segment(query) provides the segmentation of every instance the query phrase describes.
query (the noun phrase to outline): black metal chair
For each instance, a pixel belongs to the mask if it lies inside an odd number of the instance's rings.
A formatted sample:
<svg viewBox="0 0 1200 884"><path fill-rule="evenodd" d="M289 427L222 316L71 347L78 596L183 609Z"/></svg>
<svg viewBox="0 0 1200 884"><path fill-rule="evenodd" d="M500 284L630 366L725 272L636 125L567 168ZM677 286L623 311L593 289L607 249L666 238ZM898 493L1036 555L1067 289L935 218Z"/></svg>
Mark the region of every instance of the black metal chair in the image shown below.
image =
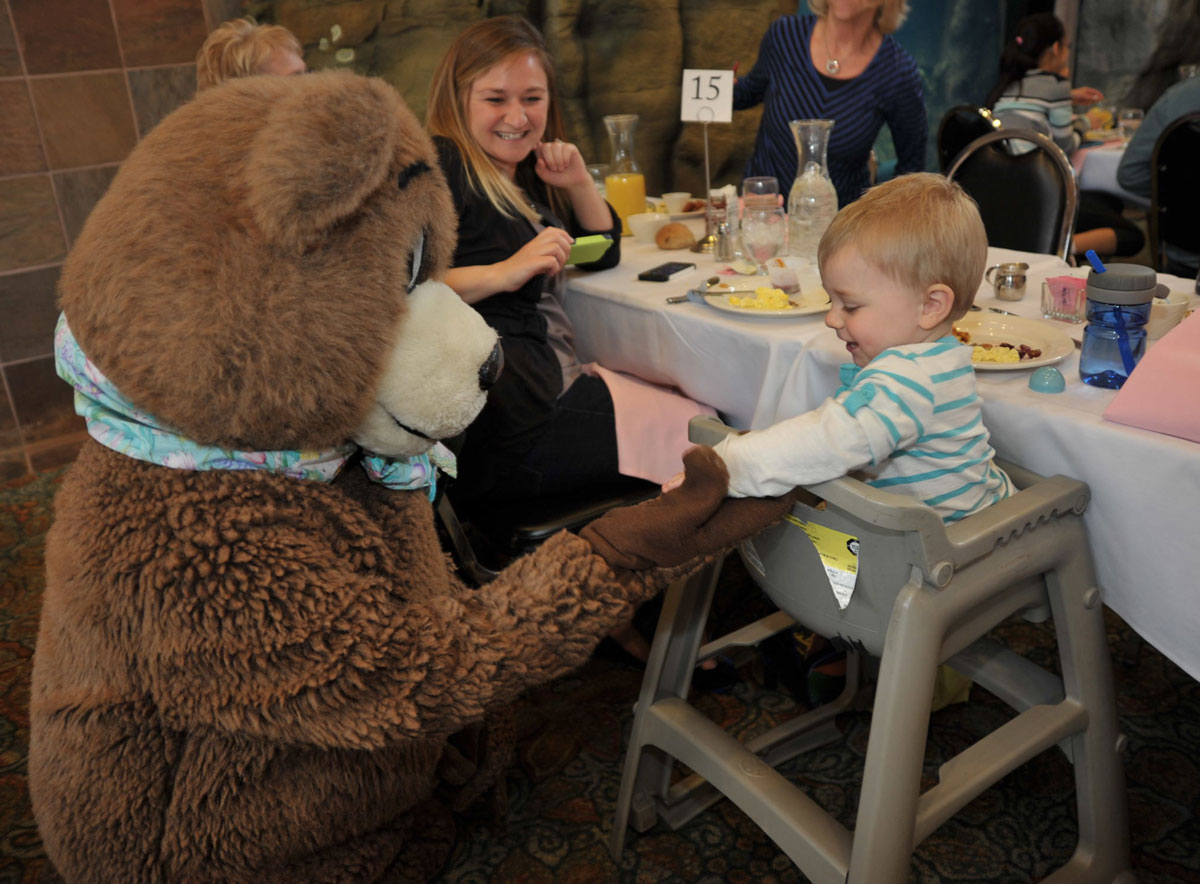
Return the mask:
<svg viewBox="0 0 1200 884"><path fill-rule="evenodd" d="M1000 123L987 108L973 105L959 105L949 108L942 117L938 127L936 142L940 169L944 174L962 150L978 137L989 133L1000 127Z"/></svg>
<svg viewBox="0 0 1200 884"><path fill-rule="evenodd" d="M1163 244L1168 243L1193 253L1200 253L1200 172L1200 112L1183 116L1166 127L1155 143L1151 157L1151 205L1148 224L1154 266L1161 270L1166 269L1166 250Z"/></svg>
<svg viewBox="0 0 1200 884"><path fill-rule="evenodd" d="M958 182L978 203L991 246L1047 254L1057 254L1066 261L1071 253L1071 242L1079 201L1078 187L1071 163L1061 149L1049 138L1032 130L1012 130L1001 128L975 139L958 156L947 173L948 177ZM1006 146L1012 143L1028 144L1031 149L1017 155L1010 153Z"/></svg>

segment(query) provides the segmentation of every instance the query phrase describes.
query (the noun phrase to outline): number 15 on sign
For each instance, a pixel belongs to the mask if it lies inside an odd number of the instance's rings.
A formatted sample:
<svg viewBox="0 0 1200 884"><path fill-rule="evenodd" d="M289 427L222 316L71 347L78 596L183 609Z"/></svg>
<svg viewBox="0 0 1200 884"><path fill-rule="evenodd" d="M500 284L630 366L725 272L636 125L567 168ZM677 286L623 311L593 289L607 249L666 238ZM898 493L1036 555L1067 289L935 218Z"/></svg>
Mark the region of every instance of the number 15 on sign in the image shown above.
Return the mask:
<svg viewBox="0 0 1200 884"><path fill-rule="evenodd" d="M733 72L729 70L708 70L686 69L683 72L681 106L681 122L732 122L732 110Z"/></svg>

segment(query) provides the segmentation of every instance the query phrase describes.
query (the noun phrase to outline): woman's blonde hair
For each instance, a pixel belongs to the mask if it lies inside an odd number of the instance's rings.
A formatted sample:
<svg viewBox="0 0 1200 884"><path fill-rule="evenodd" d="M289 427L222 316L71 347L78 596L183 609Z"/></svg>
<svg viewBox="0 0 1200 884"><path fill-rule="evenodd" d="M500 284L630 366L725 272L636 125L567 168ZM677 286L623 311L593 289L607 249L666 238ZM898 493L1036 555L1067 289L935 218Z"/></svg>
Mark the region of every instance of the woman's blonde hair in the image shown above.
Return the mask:
<svg viewBox="0 0 1200 884"><path fill-rule="evenodd" d="M538 217L521 194L523 170L519 165L515 181L508 179L496 166L470 133L467 105L473 83L487 71L512 57L529 54L538 59L547 79L547 115L544 139L548 141L564 137L565 129L561 115L553 60L538 29L519 16L498 16L476 22L459 34L442 58L432 81L426 124L430 134L443 136L453 141L460 151L470 186L477 189L506 217L522 216L535 223ZM549 188L552 209L562 216L567 201L555 188Z"/></svg>
<svg viewBox="0 0 1200 884"><path fill-rule="evenodd" d="M818 247L818 261L821 266L844 247L853 246L861 258L906 287L923 292L936 283L948 286L955 294L950 319L958 319L968 311L982 280L987 258L987 235L975 201L956 183L937 173L913 173L903 175L868 190L862 197L839 211L823 236Z"/></svg>
<svg viewBox="0 0 1200 884"><path fill-rule="evenodd" d="M247 17L228 21L215 28L205 41L196 57L197 75L197 91L216 85L226 80L256 74L275 50L293 51L300 57L303 49L296 36L286 28L276 25L262 25Z"/></svg>
<svg viewBox="0 0 1200 884"><path fill-rule="evenodd" d="M903 23L909 11L909 5L908 0L881 0L876 12L875 25L883 35L894 33ZM811 12L819 18L825 18L828 13L828 0L809 0L808 5Z"/></svg>

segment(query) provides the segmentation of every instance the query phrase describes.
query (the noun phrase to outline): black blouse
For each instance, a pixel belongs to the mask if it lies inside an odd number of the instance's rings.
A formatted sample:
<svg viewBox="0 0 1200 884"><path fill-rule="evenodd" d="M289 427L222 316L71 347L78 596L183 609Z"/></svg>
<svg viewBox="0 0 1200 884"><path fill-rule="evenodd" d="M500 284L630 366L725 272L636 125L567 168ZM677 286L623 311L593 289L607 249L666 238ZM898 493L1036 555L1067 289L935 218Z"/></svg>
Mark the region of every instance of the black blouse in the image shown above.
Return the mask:
<svg viewBox="0 0 1200 884"><path fill-rule="evenodd" d="M453 263L456 267L494 264L509 258L537 235L535 228L523 217L507 218L496 209L483 194L471 188L458 148L450 139L435 135L434 140L441 165L450 186L458 219L458 242ZM499 292L472 305L502 335L530 335L545 342L545 324L538 315L537 306L547 281L543 275L531 279L515 292ZM618 265L620 258L620 223L616 212L609 206L614 224L609 229L596 231L583 228L572 215L562 221L550 210L547 188L534 171L536 158L532 155L518 167L516 179L545 225L563 228L574 237L606 232L613 237L613 244L598 261L579 267L585 270L605 269Z"/></svg>
<svg viewBox="0 0 1200 884"><path fill-rule="evenodd" d="M498 292L472 305L500 335L505 364L498 383L490 390L484 410L468 430L459 463L459 484L461 493L481 493L495 481L495 476L511 470L530 450L550 424L556 398L563 392L563 370L547 337L547 321L537 308L549 280L543 274L532 278L514 292ZM536 236L537 230L524 217L506 218L482 194L471 189L459 150L451 140L435 135L434 142L451 191L458 218L458 242L452 266L459 267L495 264L508 258ZM579 266L583 269L607 269L620 261L620 223L617 214L609 207L613 223L608 230L588 231L571 214L564 223L549 210L547 186L534 173L535 159L532 155L518 167L516 180L546 226L565 228L573 237L597 233L610 233L614 243L598 261Z"/></svg>

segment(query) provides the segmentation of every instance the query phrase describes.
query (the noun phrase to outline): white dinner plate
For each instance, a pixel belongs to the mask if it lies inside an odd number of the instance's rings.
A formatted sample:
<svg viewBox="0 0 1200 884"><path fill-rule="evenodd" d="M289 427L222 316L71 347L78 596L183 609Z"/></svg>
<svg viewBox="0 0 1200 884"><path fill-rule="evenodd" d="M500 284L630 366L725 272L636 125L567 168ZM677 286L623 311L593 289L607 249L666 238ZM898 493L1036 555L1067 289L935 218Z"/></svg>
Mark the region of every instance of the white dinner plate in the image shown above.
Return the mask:
<svg viewBox="0 0 1200 884"><path fill-rule="evenodd" d="M969 315L954 322L954 327L970 335L970 344L993 343L1007 343L1015 347L1024 344L1041 351L1041 357L1013 363L973 363L976 371L1006 371L1021 370L1054 364L1063 360L1074 351L1074 344L1071 338L1045 321L1014 316L998 315L993 316Z"/></svg>
<svg viewBox="0 0 1200 884"><path fill-rule="evenodd" d="M707 295L704 300L711 306L719 310L744 316L759 317L786 318L802 316L828 312L828 302L817 304L802 299L798 294L789 299L798 306L778 309L769 309L737 307L728 302L731 295Z"/></svg>
<svg viewBox="0 0 1200 884"><path fill-rule="evenodd" d="M705 211L701 209L690 212L674 213L669 216L672 221L679 221L697 218L703 218L705 215Z"/></svg>

